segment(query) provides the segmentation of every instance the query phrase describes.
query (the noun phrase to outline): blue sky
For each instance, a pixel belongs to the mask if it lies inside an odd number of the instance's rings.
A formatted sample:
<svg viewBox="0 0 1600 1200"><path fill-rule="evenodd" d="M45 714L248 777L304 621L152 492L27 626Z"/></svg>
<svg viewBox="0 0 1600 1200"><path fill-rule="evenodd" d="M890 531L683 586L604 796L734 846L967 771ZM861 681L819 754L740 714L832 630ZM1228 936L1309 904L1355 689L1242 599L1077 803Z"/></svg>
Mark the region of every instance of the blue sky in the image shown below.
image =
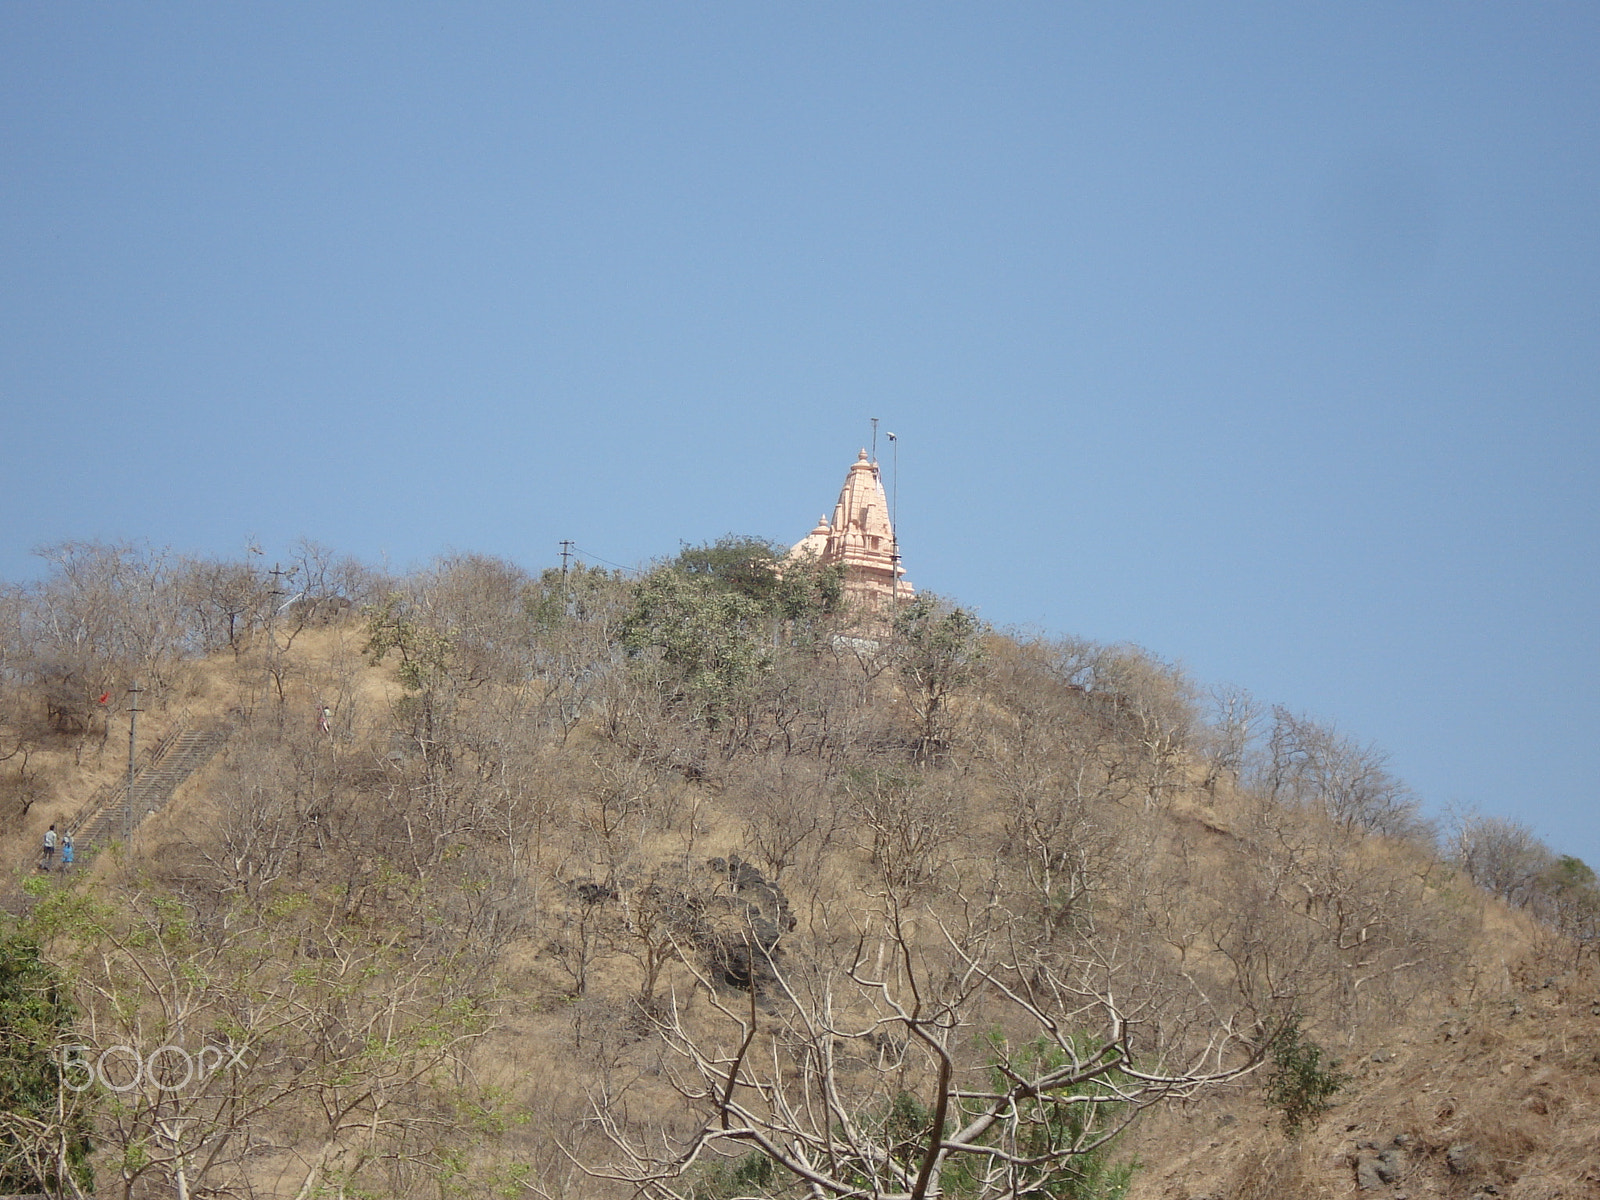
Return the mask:
<svg viewBox="0 0 1600 1200"><path fill-rule="evenodd" d="M0 20L0 578L32 576L32 547L67 538L140 538L186 551L239 554L250 536L277 554L301 536L404 568L451 549L490 552L538 569L570 538L593 557L631 565L731 530L795 541L832 502L873 415L899 435L899 520L909 577L1003 624L1142 644L1211 683L1234 683L1380 744L1435 809L1453 801L1528 819L1551 845L1600 865L1596 792L1600 395L1600 7L1575 4L198 4L9 3Z"/></svg>

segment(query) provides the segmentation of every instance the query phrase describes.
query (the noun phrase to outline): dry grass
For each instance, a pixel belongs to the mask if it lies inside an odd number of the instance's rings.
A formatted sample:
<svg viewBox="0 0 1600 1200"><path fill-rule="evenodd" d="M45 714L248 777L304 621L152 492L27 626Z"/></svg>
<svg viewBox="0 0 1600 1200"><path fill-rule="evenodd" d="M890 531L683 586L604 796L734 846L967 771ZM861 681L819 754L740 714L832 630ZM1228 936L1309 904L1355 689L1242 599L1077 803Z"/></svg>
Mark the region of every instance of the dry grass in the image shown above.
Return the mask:
<svg viewBox="0 0 1600 1200"><path fill-rule="evenodd" d="M1525 1200L1600 1196L1600 979L1595 967L1547 973L1559 964L1526 958L1510 967L1523 982L1433 1017L1398 1023L1351 1055L1347 1067L1353 1077L1320 1127L1294 1142L1282 1135L1255 1095L1224 1096L1190 1111L1165 1113L1145 1125L1133 1143L1148 1168L1137 1177L1129 1200L1183 1200L1281 1197L1314 1200L1357 1195L1355 1164L1365 1145L1387 1146L1400 1134L1405 1140L1406 1173L1380 1195L1466 1199L1478 1194Z"/></svg>

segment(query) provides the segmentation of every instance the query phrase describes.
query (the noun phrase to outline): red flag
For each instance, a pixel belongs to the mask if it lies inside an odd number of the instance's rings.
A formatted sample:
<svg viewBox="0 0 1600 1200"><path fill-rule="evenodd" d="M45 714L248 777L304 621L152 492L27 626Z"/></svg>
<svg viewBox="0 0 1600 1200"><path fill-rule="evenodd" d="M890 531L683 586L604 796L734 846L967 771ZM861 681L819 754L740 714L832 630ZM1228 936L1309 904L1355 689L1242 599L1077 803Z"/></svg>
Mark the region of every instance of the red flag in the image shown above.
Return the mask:
<svg viewBox="0 0 1600 1200"><path fill-rule="evenodd" d="M98 702L102 705L107 704L110 698L110 693L106 692L101 694Z"/></svg>

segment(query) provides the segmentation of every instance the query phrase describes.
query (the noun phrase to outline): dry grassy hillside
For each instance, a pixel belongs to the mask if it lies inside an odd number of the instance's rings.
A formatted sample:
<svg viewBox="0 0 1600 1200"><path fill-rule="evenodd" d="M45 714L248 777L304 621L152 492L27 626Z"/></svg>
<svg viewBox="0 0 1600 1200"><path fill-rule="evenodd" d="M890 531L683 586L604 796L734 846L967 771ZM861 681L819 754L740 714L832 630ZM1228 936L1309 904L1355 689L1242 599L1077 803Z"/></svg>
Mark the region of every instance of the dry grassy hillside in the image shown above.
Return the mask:
<svg viewBox="0 0 1600 1200"><path fill-rule="evenodd" d="M125 767L126 725L85 707L18 647L26 616L14 617L0 743L28 748L6 791L12 975L63 983L75 1006L38 1017L28 1036L80 1046L54 1075L12 1039L38 1120L2 1125L12 1181L31 1171L61 1193L116 1196L633 1196L943 1195L952 1197L1583 1196L1599 1194L1600 996L1588 943L1494 899L1442 858L1413 798L1372 753L1281 710L1271 721L1236 692L1208 707L1183 673L1131 648L998 636L959 608L926 599L890 624L841 609L836 578L812 568L777 573L746 545L727 543L635 582L589 569L531 578L505 563L467 557L397 582L321 570L326 596L228 606L191 579L187 609L212 623L140 670L150 689L140 732L153 745L179 724L226 728L226 745L135 833L48 878L34 869L38 836ZM36 944L44 976L17 967Z"/></svg>

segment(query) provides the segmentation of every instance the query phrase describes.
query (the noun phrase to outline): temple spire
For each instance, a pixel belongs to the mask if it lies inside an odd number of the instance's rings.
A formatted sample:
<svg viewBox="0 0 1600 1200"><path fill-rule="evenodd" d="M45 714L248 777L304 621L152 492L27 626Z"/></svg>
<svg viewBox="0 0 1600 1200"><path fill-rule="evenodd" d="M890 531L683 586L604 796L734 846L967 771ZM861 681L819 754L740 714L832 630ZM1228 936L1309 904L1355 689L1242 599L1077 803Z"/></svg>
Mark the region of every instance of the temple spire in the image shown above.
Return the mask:
<svg viewBox="0 0 1600 1200"><path fill-rule="evenodd" d="M897 576L904 574L897 562L897 545L888 504L878 465L863 447L848 472L830 519L821 519L817 527L792 549L791 553L813 553L826 565L841 564L845 567L844 585L847 595L855 602L876 608L897 599L908 600L914 592L911 583Z"/></svg>

